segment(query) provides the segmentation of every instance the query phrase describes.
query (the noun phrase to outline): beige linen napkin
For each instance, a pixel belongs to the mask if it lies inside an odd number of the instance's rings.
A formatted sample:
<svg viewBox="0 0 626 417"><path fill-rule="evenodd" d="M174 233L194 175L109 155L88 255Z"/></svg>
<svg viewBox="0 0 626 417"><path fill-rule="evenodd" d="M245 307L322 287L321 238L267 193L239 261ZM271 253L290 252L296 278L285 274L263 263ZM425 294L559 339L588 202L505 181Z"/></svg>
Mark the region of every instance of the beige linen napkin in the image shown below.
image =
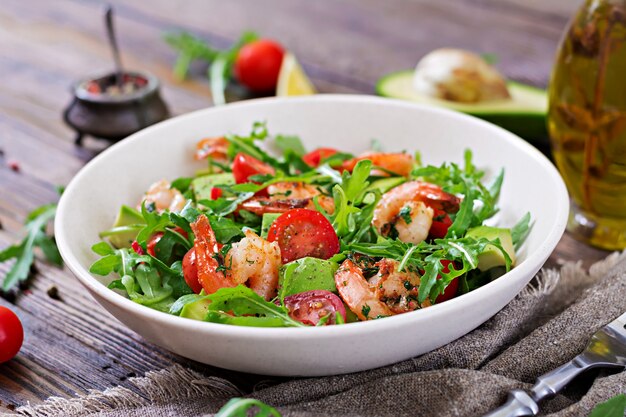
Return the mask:
<svg viewBox="0 0 626 417"><path fill-rule="evenodd" d="M441 348L421 356L386 367L348 375L320 378L296 379L280 383L268 382L251 393L243 393L229 381L204 375L176 366L132 379L135 390L118 387L72 399L51 398L41 405L28 405L17 409L18 415L29 416L192 416L215 413L230 397L248 395L277 407L286 416L479 416L502 403L511 388L529 388L536 377L569 360L582 350L593 333L626 310L626 255L615 254L592 266L588 273L579 264L567 263L559 271L551 270L543 271L507 306L494 317L469 334ZM542 404L542 412L555 417L586 416L595 405L617 394L626 392L626 372L622 373L591 375L581 378L553 400Z"/></svg>

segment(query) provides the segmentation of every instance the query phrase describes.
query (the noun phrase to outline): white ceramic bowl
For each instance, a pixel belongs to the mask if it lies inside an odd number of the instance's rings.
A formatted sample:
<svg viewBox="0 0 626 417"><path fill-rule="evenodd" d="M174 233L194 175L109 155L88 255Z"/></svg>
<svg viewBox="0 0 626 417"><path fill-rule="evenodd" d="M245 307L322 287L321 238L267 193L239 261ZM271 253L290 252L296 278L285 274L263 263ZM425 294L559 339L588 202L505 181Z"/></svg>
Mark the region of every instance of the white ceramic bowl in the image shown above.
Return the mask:
<svg viewBox="0 0 626 417"><path fill-rule="evenodd" d="M321 95L303 98L268 98L202 110L163 122L135 134L100 154L84 167L69 184L59 204L55 225L57 243L66 264L99 303L115 317L148 340L183 356L208 364L228 369L268 375L313 376L347 373L386 365L430 351L467 333L491 317L511 300L529 281L545 262L563 233L568 213L568 199L565 187L556 169L540 152L509 132L478 119L450 111L382 98L359 96ZM92 276L87 269L97 257L89 248L99 240L98 233L110 227L121 204L134 204L151 183L161 178L172 179L194 173L200 167L191 157L196 142L202 137L249 132L252 122L266 120L271 133L299 134L307 147L329 146L353 152L364 151L376 137L388 151L419 150L425 163L439 164L444 161L462 161L464 148L472 149L476 163L492 174L504 166L506 173L500 199L501 211L493 222L512 227L527 211L533 215L534 227L518 255L518 266L501 278L468 294L426 309L379 320L318 328L249 328L195 321L162 313L140 305L106 288L111 277Z"/></svg>

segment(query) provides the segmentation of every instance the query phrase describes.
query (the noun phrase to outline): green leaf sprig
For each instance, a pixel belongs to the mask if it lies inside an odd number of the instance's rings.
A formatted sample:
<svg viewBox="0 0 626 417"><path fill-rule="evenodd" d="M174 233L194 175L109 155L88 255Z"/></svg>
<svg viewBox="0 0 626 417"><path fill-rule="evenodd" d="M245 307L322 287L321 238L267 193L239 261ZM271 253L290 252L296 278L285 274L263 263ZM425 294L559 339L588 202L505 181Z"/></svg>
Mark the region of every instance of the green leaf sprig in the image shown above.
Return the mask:
<svg viewBox="0 0 626 417"><path fill-rule="evenodd" d="M281 417L281 414L274 408L258 400L249 398L231 398L215 415L215 417L247 417L251 416L258 417ZM249 413L255 411L254 415Z"/></svg>
<svg viewBox="0 0 626 417"><path fill-rule="evenodd" d="M61 267L63 263L53 236L46 235L46 228L49 222L54 219L57 206L56 204L48 204L40 207L28 214L25 224L27 235L20 243L10 246L0 252L0 262L5 262L11 259L15 258L15 263L4 278L2 285L2 290L6 292L10 290L21 281L25 281L29 277L30 270L35 258L34 252L35 248L39 248L48 262Z"/></svg>
<svg viewBox="0 0 626 417"><path fill-rule="evenodd" d="M208 307L208 311L205 320L211 322L256 327L304 327L304 324L291 318L286 308L264 300L264 299L251 289L242 285L232 288L222 288L212 294L206 296L211 302Z"/></svg>
<svg viewBox="0 0 626 417"><path fill-rule="evenodd" d="M190 65L197 60L205 61L210 64L207 74L210 80L212 97L215 105L222 105L226 103L225 94L225 89L232 76L233 66L239 51L244 45L258 39L258 35L253 32L244 32L239 39L229 48L225 50L220 50L211 46L203 40L187 32L182 32L178 33L167 33L164 37L165 41L176 50L178 51L178 56L173 68L173 72L176 79L181 80L185 79L188 73Z"/></svg>
<svg viewBox="0 0 626 417"><path fill-rule="evenodd" d="M589 417L624 417L626 410L626 394L620 394L604 402L597 405L592 411Z"/></svg>
<svg viewBox="0 0 626 417"><path fill-rule="evenodd" d="M444 191L453 194L460 194L464 196L458 212L453 217L453 223L448 230L447 237L462 237L469 228L481 225L484 221L497 213L498 209L496 204L499 196L505 172L501 170L489 188L482 183L485 173L477 168L472 161L472 154L470 150L466 150L464 156L464 167L454 163L445 163L438 167L432 166L419 167L413 170L411 177L441 186Z"/></svg>

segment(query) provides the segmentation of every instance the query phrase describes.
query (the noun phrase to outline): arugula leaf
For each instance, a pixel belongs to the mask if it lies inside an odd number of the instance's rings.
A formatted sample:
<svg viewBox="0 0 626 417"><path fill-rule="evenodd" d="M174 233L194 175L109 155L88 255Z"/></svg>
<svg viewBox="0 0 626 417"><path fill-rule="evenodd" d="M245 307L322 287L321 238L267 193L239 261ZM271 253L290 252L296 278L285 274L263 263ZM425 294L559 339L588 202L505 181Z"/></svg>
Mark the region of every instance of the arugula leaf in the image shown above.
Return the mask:
<svg viewBox="0 0 626 417"><path fill-rule="evenodd" d="M472 161L472 154L470 150L466 150L464 154L464 166L462 167L454 163L445 163L438 167L434 166L417 167L411 174L412 178L419 179L441 186L444 191L454 194L463 194L464 198L458 213L450 217L454 218L453 225L449 228L447 237L457 236L461 238L469 228L481 225L485 220L496 214L498 210L496 205L505 173L502 169L489 188L485 187L482 182L485 173L474 165Z"/></svg>
<svg viewBox="0 0 626 417"><path fill-rule="evenodd" d="M522 245L529 233L531 227L530 222L531 218L530 213L526 213L520 220L516 225L511 228L511 236L513 244L516 250Z"/></svg>
<svg viewBox="0 0 626 417"><path fill-rule="evenodd" d="M206 319L208 321L260 327L303 327L303 324L291 318L288 314L287 309L270 302L266 301L251 289L242 285L232 288L222 288L212 294L206 295L211 301L208 307L208 311ZM232 315L226 314L226 312L232 312Z"/></svg>
<svg viewBox="0 0 626 417"><path fill-rule="evenodd" d="M474 216L473 210L474 204L474 190L466 183L464 197L460 204L459 209L454 218L453 222L448 229L446 236L446 238L453 237L462 237L472 225Z"/></svg>
<svg viewBox="0 0 626 417"><path fill-rule="evenodd" d="M170 304L174 302L173 297L190 293L191 289L185 284L183 276L181 262L177 261L170 268L157 258L147 255L140 255L127 248L123 248L115 250L109 247L105 248L106 243L102 242L91 247L94 252L105 255L91 265L89 272L95 274L105 276L111 273L119 274L121 279L113 281L109 284L109 288L125 291L131 300L144 305L149 305L160 310L168 310Z"/></svg>
<svg viewBox="0 0 626 417"><path fill-rule="evenodd" d="M368 189L369 183L368 179L372 166L372 162L368 160L361 160L356 165L351 174L346 171L342 172L341 182L332 188L335 210L333 214L328 216L343 246L363 240L371 241L374 235L371 224L375 207L379 200L381 195L380 191ZM324 212L314 199L317 208L320 212ZM368 201L363 204L366 196L373 196Z"/></svg>
<svg viewBox="0 0 626 417"><path fill-rule="evenodd" d="M597 405L592 411L589 417L624 417L626 410L626 394L620 394L604 402Z"/></svg>
<svg viewBox="0 0 626 417"><path fill-rule="evenodd" d="M303 156L306 152L301 140L298 136L290 135L277 135L274 139L276 144L278 148L285 152L289 150L294 152L297 156Z"/></svg>
<svg viewBox="0 0 626 417"><path fill-rule="evenodd" d="M393 259L399 262L402 269L417 272L421 274L418 299L420 303L429 298L433 302L442 293L452 280L476 268L478 263L478 256L488 245L492 245L502 252L506 265L506 271L510 269L511 261L508 255L498 240L492 241L485 238L473 238L469 237L457 238L436 239L434 243L422 242L417 245L380 237L376 243L353 243L346 249L373 257L380 257ZM447 273L444 270L442 261L450 261Z"/></svg>
<svg viewBox="0 0 626 417"><path fill-rule="evenodd" d="M135 240L142 246L145 246L147 240L155 233L159 231L163 231L167 226L171 224L169 213L164 212L160 214L156 211L153 204L148 204L144 201L141 207L141 213L146 223L144 227L139 232Z"/></svg>
<svg viewBox="0 0 626 417"><path fill-rule="evenodd" d="M12 288L19 282L27 279L34 260L34 252L35 247L39 247L48 261L58 266L62 266L62 260L59 253L53 238L46 235L45 230L48 223L54 218L56 211L56 204L48 204L37 208L27 215L25 226L28 235L19 243L11 246L0 252L0 262L4 262L14 258L17 260L4 278L2 286L2 291L8 291Z"/></svg>
<svg viewBox="0 0 626 417"><path fill-rule="evenodd" d="M186 305L200 300L201 299L206 298L206 295L191 293L193 294L186 294L180 297L170 306L169 313L175 315L180 315L182 310Z"/></svg>
<svg viewBox="0 0 626 417"><path fill-rule="evenodd" d="M249 398L231 398L215 415L215 417L248 417L251 411L256 409L255 417L281 417L281 414L274 408L258 400Z"/></svg>
<svg viewBox="0 0 626 417"><path fill-rule="evenodd" d="M193 178L187 177L180 177L171 182L170 187L170 188L179 190L180 192L184 194L188 191L193 180Z"/></svg>

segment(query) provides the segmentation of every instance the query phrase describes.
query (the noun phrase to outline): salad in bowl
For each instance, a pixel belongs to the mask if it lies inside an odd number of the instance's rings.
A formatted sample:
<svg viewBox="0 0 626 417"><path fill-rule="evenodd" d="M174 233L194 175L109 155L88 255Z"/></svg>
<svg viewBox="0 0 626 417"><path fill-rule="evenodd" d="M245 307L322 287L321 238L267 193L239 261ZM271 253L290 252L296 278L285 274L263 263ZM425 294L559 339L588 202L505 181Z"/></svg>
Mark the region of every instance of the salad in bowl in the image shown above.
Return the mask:
<svg viewBox="0 0 626 417"><path fill-rule="evenodd" d="M502 276L516 265L516 251L530 230L530 213L507 227L495 227L484 224L498 212L498 199L504 179L504 169L486 184L484 172L473 163L471 150L466 150L463 164L448 162L435 166L422 163L420 154L382 149L379 141L372 141L372 151L356 155L330 147L306 150L297 135L270 135L265 124L256 122L249 135L229 135L200 139L194 149L189 149L189 158L204 161L206 167L190 177L158 179L136 200L122 206L112 227L99 233L102 240L91 248L101 257L89 267L92 274L115 277L107 286L139 304L180 317L239 326L268 327L329 326L384 318L427 308L474 290Z"/></svg>

